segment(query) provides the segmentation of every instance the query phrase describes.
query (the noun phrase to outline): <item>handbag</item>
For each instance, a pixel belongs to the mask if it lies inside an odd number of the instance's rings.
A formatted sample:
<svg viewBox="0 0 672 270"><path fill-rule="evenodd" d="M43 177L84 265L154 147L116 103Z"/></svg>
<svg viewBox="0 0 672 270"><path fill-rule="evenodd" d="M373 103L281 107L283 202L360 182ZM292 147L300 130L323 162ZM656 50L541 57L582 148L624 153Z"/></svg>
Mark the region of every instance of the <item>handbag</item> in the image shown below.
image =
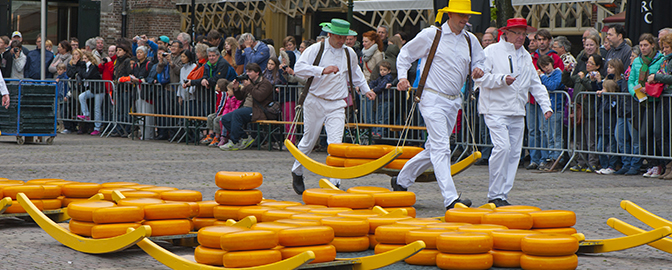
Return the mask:
<svg viewBox="0 0 672 270"><path fill-rule="evenodd" d="M648 83L648 81L645 85L645 90L648 95L654 97L659 97L662 93L664 88L664 84L662 83Z"/></svg>
<svg viewBox="0 0 672 270"><path fill-rule="evenodd" d="M256 104L263 110L268 121L269 120L278 120L280 116L281 112L281 109L279 103L280 102L272 101L266 106L263 106L257 101L253 99Z"/></svg>

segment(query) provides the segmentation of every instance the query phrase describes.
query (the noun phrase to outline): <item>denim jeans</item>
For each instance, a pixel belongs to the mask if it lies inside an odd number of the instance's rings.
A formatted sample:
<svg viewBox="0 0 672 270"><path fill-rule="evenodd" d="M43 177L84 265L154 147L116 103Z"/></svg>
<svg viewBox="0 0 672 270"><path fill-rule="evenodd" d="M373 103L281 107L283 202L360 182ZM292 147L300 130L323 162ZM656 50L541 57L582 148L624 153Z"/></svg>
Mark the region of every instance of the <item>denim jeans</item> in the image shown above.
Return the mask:
<svg viewBox="0 0 672 270"><path fill-rule="evenodd" d="M615 137L611 134L606 134L598 136L597 147L597 152L616 152L617 147L617 143ZM612 155L599 155L600 164L602 168L610 168L615 169L616 162L618 161L618 156Z"/></svg>
<svg viewBox="0 0 672 270"><path fill-rule="evenodd" d="M365 97L361 97L361 103L359 104L362 104L360 111L361 116L362 114L362 123L368 123L366 124L376 123L374 122L376 118L374 115L373 107L375 100L369 100L369 99Z"/></svg>
<svg viewBox="0 0 672 270"><path fill-rule="evenodd" d="M540 107L536 104L532 104L528 103L526 106L526 121L528 132L528 147L535 148L540 148L544 147L543 142L544 127L543 125L544 117ZM548 154L544 151L539 150L535 149L529 149L530 156L531 158L530 163L535 163L539 164L547 158Z"/></svg>
<svg viewBox="0 0 672 270"><path fill-rule="evenodd" d="M632 122L632 118L621 118L617 118L616 130L615 134L616 136L619 153L632 154L636 155L640 154L639 143L639 133L637 129L633 129ZM631 169L639 170L642 164L641 158L637 157L633 157L629 155L625 155L621 157L622 164L623 162L623 167L627 167Z"/></svg>
<svg viewBox="0 0 672 270"><path fill-rule="evenodd" d="M100 131L102 123L100 122L102 119L102 105L104 98L105 93L93 94L89 89L78 96L79 100L81 109L84 116L90 116L90 112L88 106L87 100L93 98L94 98L94 120L96 121L94 125L94 130Z"/></svg>
<svg viewBox="0 0 672 270"><path fill-rule="evenodd" d="M555 111L553 114L545 123L547 123L547 143L548 148L559 149L563 149L563 139L562 141L563 133L563 114L559 111ZM547 157L555 160L559 158L561 151L549 151L548 154L550 155Z"/></svg>
<svg viewBox="0 0 672 270"><path fill-rule="evenodd" d="M228 130L230 135L230 139L232 143L236 143L246 134L244 130L245 126L251 121L253 110L251 107L242 107L224 115L221 118L222 130L222 134L225 134Z"/></svg>
<svg viewBox="0 0 672 270"><path fill-rule="evenodd" d="M391 102L390 100L380 100L378 103L377 111L376 116L376 124L381 124L385 125L392 124L389 121ZM383 136L387 136L384 132L385 128L374 128L372 132L380 134Z"/></svg>

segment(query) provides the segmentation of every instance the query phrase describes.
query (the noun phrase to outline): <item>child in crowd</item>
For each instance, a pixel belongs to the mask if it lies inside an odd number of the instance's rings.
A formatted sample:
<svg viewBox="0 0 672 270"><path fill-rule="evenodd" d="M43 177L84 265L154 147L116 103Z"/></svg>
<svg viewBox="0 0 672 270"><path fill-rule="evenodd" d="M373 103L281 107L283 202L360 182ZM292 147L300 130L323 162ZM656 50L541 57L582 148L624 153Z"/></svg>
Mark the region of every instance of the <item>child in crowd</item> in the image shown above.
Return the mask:
<svg viewBox="0 0 672 270"><path fill-rule="evenodd" d="M623 65L620 59L612 59L607 64L607 76L603 82L598 87L597 95L600 99L597 115L597 129L598 134L597 151L606 152L617 152L617 141L615 135L615 131L617 120L617 111L618 97L613 95L601 95L606 92L611 93L620 92L621 86L625 84L625 80L621 77L624 71ZM615 168L618 161L618 156L612 155L600 155L599 158L602 169L595 172L598 174L610 175L616 172Z"/></svg>
<svg viewBox="0 0 672 270"><path fill-rule="evenodd" d="M236 99L233 94L233 85L227 79L218 79L215 90L222 95L216 113L208 115L207 125L209 134L200 143L206 144L210 147L217 147L223 145L228 141L226 138L226 134L222 134L222 130L220 120L222 116L240 107L241 101ZM226 92L222 93L225 88ZM209 141L205 140L211 138Z"/></svg>
<svg viewBox="0 0 672 270"><path fill-rule="evenodd" d="M389 118L391 101L393 93L390 93L391 90L386 86L394 80L394 78L391 73L392 67L390 63L386 61L381 61L379 64L379 77L369 83L371 90L375 92L377 97L378 103L376 119L376 124L389 124ZM384 128L375 128L372 130L374 138L381 138L384 132Z"/></svg>
<svg viewBox="0 0 672 270"><path fill-rule="evenodd" d="M543 121L543 125L541 130L542 134L542 146L555 149L562 149L563 114L559 112L563 111L565 95L562 93L550 93L553 91L564 91L565 86L561 83L562 75L562 71L558 68L553 68L553 59L547 55L541 55L537 61L538 69L537 71L542 83L548 90L551 104L551 108L554 112L552 116L547 121ZM538 169L544 171L550 171L556 160L560 157L561 151L547 151L548 158L542 162Z"/></svg>
<svg viewBox="0 0 672 270"><path fill-rule="evenodd" d="M222 128L221 120L221 116L226 115L227 114L241 107L242 101L235 98L234 93L234 84L229 82L226 86L225 100L224 98L223 103L222 115L216 120L215 130L214 128L215 133L219 138L219 143L211 146L216 147L222 146L228 142L229 131Z"/></svg>
<svg viewBox="0 0 672 270"><path fill-rule="evenodd" d="M67 117L63 114L63 108L65 103L68 102L69 89L68 86L68 80L69 78L66 73L67 67L65 63L61 63L56 66L57 70L57 76L55 80L57 82L58 96L58 103L59 101L58 112L59 118L63 118ZM64 124L62 120L58 120L58 132L62 132L64 129Z"/></svg>
<svg viewBox="0 0 672 270"><path fill-rule="evenodd" d="M283 71L280 68L280 63L277 57L270 57L267 65L266 70L263 71L263 76L270 81L272 85L283 85L287 84L287 82L283 75ZM276 92L280 92L278 88L276 88Z"/></svg>

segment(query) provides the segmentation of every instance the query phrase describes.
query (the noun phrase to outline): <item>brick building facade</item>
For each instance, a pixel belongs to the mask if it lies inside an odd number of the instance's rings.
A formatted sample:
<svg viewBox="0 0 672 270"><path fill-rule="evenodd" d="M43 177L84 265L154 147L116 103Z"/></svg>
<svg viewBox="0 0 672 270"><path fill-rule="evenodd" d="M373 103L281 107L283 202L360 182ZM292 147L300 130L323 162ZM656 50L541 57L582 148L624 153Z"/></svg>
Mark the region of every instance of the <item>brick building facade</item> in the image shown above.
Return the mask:
<svg viewBox="0 0 672 270"><path fill-rule="evenodd" d="M131 38L137 35L145 34L149 36L156 37L163 35L169 36L173 40L180 31L181 23L180 14L176 7L176 0L126 0L126 6L127 22L126 37ZM122 1L118 0L100 0L101 4L100 25L100 36L104 38L107 44L111 44L117 39L121 37L122 29Z"/></svg>

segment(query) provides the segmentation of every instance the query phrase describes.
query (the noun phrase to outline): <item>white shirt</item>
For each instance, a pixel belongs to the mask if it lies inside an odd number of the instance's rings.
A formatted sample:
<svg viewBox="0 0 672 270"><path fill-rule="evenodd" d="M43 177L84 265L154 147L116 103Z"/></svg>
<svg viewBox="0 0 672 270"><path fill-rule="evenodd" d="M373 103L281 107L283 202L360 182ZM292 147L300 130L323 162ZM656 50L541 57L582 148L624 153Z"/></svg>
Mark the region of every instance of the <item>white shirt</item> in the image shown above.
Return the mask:
<svg viewBox="0 0 672 270"><path fill-rule="evenodd" d="M483 49L478 40L474 35L463 30L457 35L453 33L447 23L442 24L442 32L435 56L426 80L425 87L449 95L459 95L469 73L469 63L472 62L471 67L472 70L477 67L482 69L484 58ZM418 59L421 59L420 69L421 75L424 67L436 33L437 27L430 27L424 29L414 38L408 42L402 47L397 59L398 79L407 79L407 72L413 62ZM469 57L469 48L465 35L470 37L472 46L471 59Z"/></svg>
<svg viewBox="0 0 672 270"><path fill-rule="evenodd" d="M360 88L360 94L364 94L371 91L362 72L357 63L358 59L356 53L345 45L340 48L335 48L329 44L328 37L324 42L324 51L320 63L316 66L312 65L316 58L320 48L320 43L313 44L302 53L295 65L295 75L300 78L307 79L312 76L315 77L309 90L311 94L324 99L331 100L345 99L348 95L347 83L348 79L348 67L345 53L347 49L350 54L350 59L352 71L353 85ZM325 67L333 65L337 66L339 70L338 73L322 74Z"/></svg>
<svg viewBox="0 0 672 270"><path fill-rule="evenodd" d="M551 111L549 98L547 90L541 82L534 66L529 52L522 47L516 50L514 44L507 42L502 38L499 42L488 46L484 51L486 58L483 70L485 74L483 77L474 80L476 84L480 84L480 91L478 109L480 114L490 114L510 116L525 116L525 106L528 102L528 92L533 95L544 113ZM518 78L511 85L507 85L505 79L507 75Z"/></svg>
<svg viewBox="0 0 672 270"><path fill-rule="evenodd" d="M2 74L0 72L0 99L1 97L1 96L8 95L9 93Z"/></svg>

